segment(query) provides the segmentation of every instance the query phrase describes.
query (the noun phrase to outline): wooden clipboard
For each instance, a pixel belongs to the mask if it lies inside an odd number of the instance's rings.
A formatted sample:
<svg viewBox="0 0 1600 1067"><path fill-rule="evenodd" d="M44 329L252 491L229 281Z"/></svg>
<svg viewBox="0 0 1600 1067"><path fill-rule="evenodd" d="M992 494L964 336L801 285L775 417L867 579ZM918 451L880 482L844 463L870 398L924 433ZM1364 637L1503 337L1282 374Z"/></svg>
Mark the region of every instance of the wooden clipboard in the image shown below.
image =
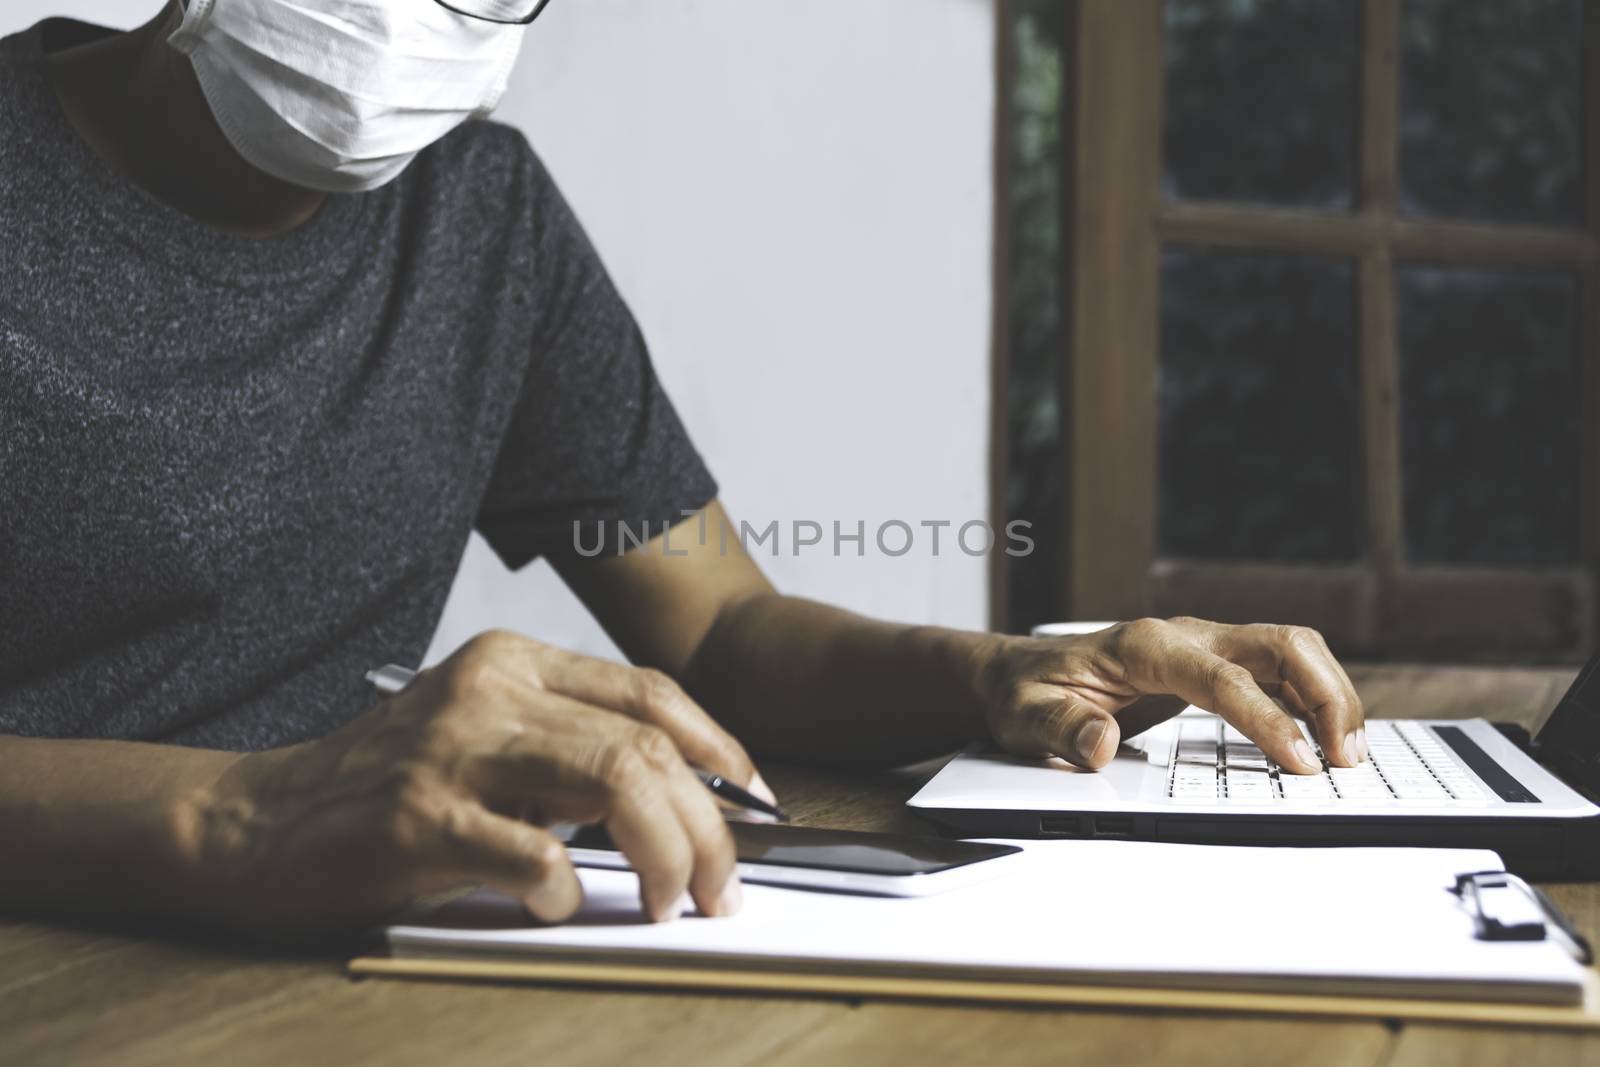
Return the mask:
<svg viewBox="0 0 1600 1067"><path fill-rule="evenodd" d="M1383 998L1058 984L837 973L791 973L711 967L513 960L423 959L369 956L352 959L347 970L354 977L384 977L672 991L1043 1006L1423 1021L1600 1032L1600 982L1592 969L1586 976L1584 1000L1580 1005L1558 1006L1416 998Z"/></svg>

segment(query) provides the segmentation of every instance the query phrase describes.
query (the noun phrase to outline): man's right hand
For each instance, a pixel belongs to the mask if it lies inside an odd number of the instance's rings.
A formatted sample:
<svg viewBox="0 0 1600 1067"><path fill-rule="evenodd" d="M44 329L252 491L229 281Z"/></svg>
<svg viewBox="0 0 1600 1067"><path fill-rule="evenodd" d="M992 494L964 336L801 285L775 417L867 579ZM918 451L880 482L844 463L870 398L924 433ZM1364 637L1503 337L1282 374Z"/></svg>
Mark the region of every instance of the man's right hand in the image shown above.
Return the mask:
<svg viewBox="0 0 1600 1067"><path fill-rule="evenodd" d="M580 904L581 889L561 843L544 828L556 823L603 823L639 875L643 907L656 922L673 917L686 890L706 915L730 915L741 903L733 844L713 796L692 774L689 761L770 795L744 751L665 675L557 650L511 634L489 633L475 639L438 667L423 672L403 691L333 735L315 742L239 757L190 808L188 834L199 861L221 882L236 924L279 930L337 929L382 920L416 899L466 885L486 884L518 897L541 921L564 921Z"/></svg>

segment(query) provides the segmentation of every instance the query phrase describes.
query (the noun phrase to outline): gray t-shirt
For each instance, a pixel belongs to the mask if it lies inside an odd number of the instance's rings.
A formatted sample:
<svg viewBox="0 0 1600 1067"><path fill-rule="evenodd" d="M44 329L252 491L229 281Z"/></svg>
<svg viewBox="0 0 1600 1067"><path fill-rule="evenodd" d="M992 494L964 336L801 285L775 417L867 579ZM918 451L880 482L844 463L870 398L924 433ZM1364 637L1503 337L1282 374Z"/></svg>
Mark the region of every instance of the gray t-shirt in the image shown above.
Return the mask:
<svg viewBox="0 0 1600 1067"><path fill-rule="evenodd" d="M270 747L324 735L373 705L362 673L387 661L415 662L425 651L470 531L476 526L511 567L573 550L575 520L590 550L598 523L660 526L711 500L716 488L659 385L638 329L556 187L521 135L504 125L471 121L423 153L398 180L372 193L332 196L309 222L284 237L254 241L210 229L116 174L75 135L44 75L41 57L108 31L55 18L0 42L0 733L154 740L237 749Z"/></svg>

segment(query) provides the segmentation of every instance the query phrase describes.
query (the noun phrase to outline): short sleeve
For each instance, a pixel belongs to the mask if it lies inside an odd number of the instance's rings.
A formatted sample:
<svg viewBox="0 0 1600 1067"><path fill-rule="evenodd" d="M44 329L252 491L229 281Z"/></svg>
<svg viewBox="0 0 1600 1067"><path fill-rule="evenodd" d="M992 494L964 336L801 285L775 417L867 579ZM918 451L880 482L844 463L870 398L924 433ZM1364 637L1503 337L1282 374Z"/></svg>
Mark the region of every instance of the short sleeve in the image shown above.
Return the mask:
<svg viewBox="0 0 1600 1067"><path fill-rule="evenodd" d="M717 486L656 376L644 337L582 229L543 167L532 166L536 244L530 303L538 309L529 361L475 524L507 566L516 569L541 556L557 558L613 552L654 536L715 499Z"/></svg>

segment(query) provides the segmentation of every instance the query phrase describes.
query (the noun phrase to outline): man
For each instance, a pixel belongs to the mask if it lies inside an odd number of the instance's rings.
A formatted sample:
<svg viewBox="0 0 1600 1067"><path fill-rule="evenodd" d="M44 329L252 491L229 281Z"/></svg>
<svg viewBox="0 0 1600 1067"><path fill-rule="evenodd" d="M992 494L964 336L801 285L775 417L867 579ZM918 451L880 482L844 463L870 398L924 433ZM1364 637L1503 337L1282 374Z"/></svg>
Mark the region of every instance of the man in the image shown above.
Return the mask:
<svg viewBox="0 0 1600 1067"><path fill-rule="evenodd" d="M730 837L693 764L770 794L746 752L795 761L894 764L931 756L978 738L1096 768L1128 737L1189 700L1219 712L1293 772L1319 767L1282 704L1310 721L1335 765L1364 758L1360 701L1319 636L1304 629L1141 619L1086 638L1040 640L881 623L776 593L746 554L723 550L716 488L655 379L639 332L551 180L518 134L480 118L500 95L534 0L174 0L144 26L121 35L58 19L6 40L0 53L0 476L0 583L7 609L0 662L0 829L9 863L0 908L174 916L244 929L304 932L357 926L438 890L483 882L521 897L535 917L559 922L579 905L579 886L550 823L603 821L639 872L646 913L667 919L686 890L708 915L740 906ZM499 632L478 637L394 698L378 702L362 686L366 667L423 654L469 531L476 526L512 567L546 555L637 666L612 665ZM574 551L573 523L615 531L615 521L674 534L626 552Z"/></svg>

